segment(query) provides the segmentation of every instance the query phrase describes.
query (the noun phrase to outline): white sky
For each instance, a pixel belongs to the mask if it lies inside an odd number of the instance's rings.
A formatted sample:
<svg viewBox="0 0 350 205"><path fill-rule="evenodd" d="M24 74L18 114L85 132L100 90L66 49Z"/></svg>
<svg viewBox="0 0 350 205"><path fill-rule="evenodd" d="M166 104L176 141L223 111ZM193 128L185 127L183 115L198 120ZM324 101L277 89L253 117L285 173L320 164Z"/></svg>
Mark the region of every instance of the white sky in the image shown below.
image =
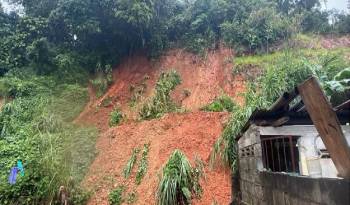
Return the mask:
<svg viewBox="0 0 350 205"><path fill-rule="evenodd" d="M342 11L349 12L349 11L347 7L350 0L327 0L327 8L326 6L327 10L329 10L334 9ZM321 2L324 0L320 0ZM323 7L324 9L324 4Z"/></svg>
<svg viewBox="0 0 350 205"><path fill-rule="evenodd" d="M322 7L324 8L327 8L327 10L331 10L334 9L350 13L349 9L347 8L350 0L326 0L327 2L327 6L325 7L324 2L323 4L324 0L320 0L321 4L322 3ZM4 0L0 0L6 12L7 11L11 11L17 9L12 6L11 6Z"/></svg>

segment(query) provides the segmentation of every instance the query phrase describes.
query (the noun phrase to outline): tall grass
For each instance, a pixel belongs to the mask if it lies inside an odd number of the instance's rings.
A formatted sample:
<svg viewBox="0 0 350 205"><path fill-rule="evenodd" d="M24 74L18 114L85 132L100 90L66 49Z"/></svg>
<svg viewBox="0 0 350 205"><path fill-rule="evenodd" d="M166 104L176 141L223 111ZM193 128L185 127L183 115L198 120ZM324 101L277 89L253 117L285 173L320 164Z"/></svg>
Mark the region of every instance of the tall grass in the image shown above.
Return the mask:
<svg viewBox="0 0 350 205"><path fill-rule="evenodd" d="M201 192L201 188L198 181L199 179L196 175L197 171L200 170L193 169L190 163L185 155L179 150L175 150L170 157L168 161L163 168L161 180L160 180L157 193L158 205L167 205L190 204L193 194L195 197L199 197Z"/></svg>
<svg viewBox="0 0 350 205"><path fill-rule="evenodd" d="M87 100L87 90L76 84L64 84L58 83L48 76L38 77L28 75L13 81L17 85L10 85L9 89L13 99L4 105L0 113L0 168L0 181L7 182L8 172L18 159L22 159L25 169L25 175L18 178L16 185L12 186L6 183L0 183L0 204L56 204L58 188L64 185L70 194L70 203L83 204L87 201L88 194L79 185L85 174L87 169L95 155L95 141L97 134L97 129L92 127L85 127L74 125L72 121L84 107ZM13 86L20 89L13 90ZM13 77L4 77L10 79Z"/></svg>
<svg viewBox="0 0 350 205"><path fill-rule="evenodd" d="M350 65L349 61L344 59L338 52L322 53L322 55L317 55L321 52L316 50L315 53L306 56L304 52L286 52L278 54L278 58L263 65L262 68L264 71L262 76L252 82L248 83L247 91L244 93L245 103L243 107L236 106L232 111L232 115L222 134L215 144L211 157L210 164L213 165L220 159L234 170L235 170L237 154L235 138L239 135L241 130L255 109L267 109L280 96L285 92L289 91L312 75L318 77L322 85L327 85L327 82L331 81L336 75ZM248 57L248 59L255 58L253 57ZM330 92L330 97L333 95Z"/></svg>

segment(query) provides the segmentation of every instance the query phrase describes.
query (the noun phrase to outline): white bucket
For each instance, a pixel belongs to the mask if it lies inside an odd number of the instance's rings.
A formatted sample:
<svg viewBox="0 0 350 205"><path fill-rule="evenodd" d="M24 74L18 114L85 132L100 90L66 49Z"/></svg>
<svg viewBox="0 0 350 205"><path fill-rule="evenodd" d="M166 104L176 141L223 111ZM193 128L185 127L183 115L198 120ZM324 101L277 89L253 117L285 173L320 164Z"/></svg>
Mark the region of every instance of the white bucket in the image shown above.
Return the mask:
<svg viewBox="0 0 350 205"><path fill-rule="evenodd" d="M308 173L310 177L315 178L323 177L322 176L322 171L320 163L320 159L317 157L310 157L306 158L306 160L308 169Z"/></svg>

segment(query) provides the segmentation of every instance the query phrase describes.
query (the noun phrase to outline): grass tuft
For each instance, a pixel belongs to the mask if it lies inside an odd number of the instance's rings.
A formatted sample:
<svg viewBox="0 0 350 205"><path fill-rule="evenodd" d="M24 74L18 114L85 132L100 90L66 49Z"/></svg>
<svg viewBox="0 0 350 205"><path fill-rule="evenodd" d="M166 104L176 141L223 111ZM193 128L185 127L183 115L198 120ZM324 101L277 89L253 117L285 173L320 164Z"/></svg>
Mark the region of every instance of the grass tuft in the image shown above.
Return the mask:
<svg viewBox="0 0 350 205"><path fill-rule="evenodd" d="M123 119L123 115L120 109L118 108L114 108L114 109L110 114L109 126L111 127L119 125Z"/></svg>
<svg viewBox="0 0 350 205"><path fill-rule="evenodd" d="M195 169L191 167L191 165L186 156L179 150L175 150L170 157L168 161L164 167L163 167L161 180L160 180L157 193L158 203L160 205L176 205L180 204L182 205L186 204L190 204L193 195L196 197L200 197L202 190L199 184L199 177L201 176L200 171L199 173L200 168Z"/></svg>
<svg viewBox="0 0 350 205"><path fill-rule="evenodd" d="M113 190L109 193L109 198L108 198L110 205L121 205L124 201L123 196L124 190L125 192L125 187L123 186L119 186Z"/></svg>

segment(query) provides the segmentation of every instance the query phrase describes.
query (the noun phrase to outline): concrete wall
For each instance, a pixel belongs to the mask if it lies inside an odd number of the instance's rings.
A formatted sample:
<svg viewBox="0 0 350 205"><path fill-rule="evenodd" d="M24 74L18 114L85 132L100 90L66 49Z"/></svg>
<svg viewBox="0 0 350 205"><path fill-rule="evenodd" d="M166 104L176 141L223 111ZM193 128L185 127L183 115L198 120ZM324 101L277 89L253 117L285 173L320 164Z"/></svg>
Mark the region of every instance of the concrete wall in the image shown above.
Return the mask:
<svg viewBox="0 0 350 205"><path fill-rule="evenodd" d="M314 178L295 176L291 176L286 174L278 173L261 172L260 177L262 185L263 198L261 198L261 203L256 203L258 204L287 205L334 205L350 205L350 181L342 179Z"/></svg>
<svg viewBox="0 0 350 205"><path fill-rule="evenodd" d="M266 205L305 205L303 204L320 205L350 205L350 181L339 179L313 178L298 176L291 176L287 174L266 172L263 169L260 134L267 135L297 135L301 136L307 134L314 136L316 129L309 127L299 127L296 129L290 126L286 128L263 128L252 125L238 142L239 154L239 183L240 187L242 204L248 204L255 205L259 204ZM349 131L349 127L342 130Z"/></svg>

